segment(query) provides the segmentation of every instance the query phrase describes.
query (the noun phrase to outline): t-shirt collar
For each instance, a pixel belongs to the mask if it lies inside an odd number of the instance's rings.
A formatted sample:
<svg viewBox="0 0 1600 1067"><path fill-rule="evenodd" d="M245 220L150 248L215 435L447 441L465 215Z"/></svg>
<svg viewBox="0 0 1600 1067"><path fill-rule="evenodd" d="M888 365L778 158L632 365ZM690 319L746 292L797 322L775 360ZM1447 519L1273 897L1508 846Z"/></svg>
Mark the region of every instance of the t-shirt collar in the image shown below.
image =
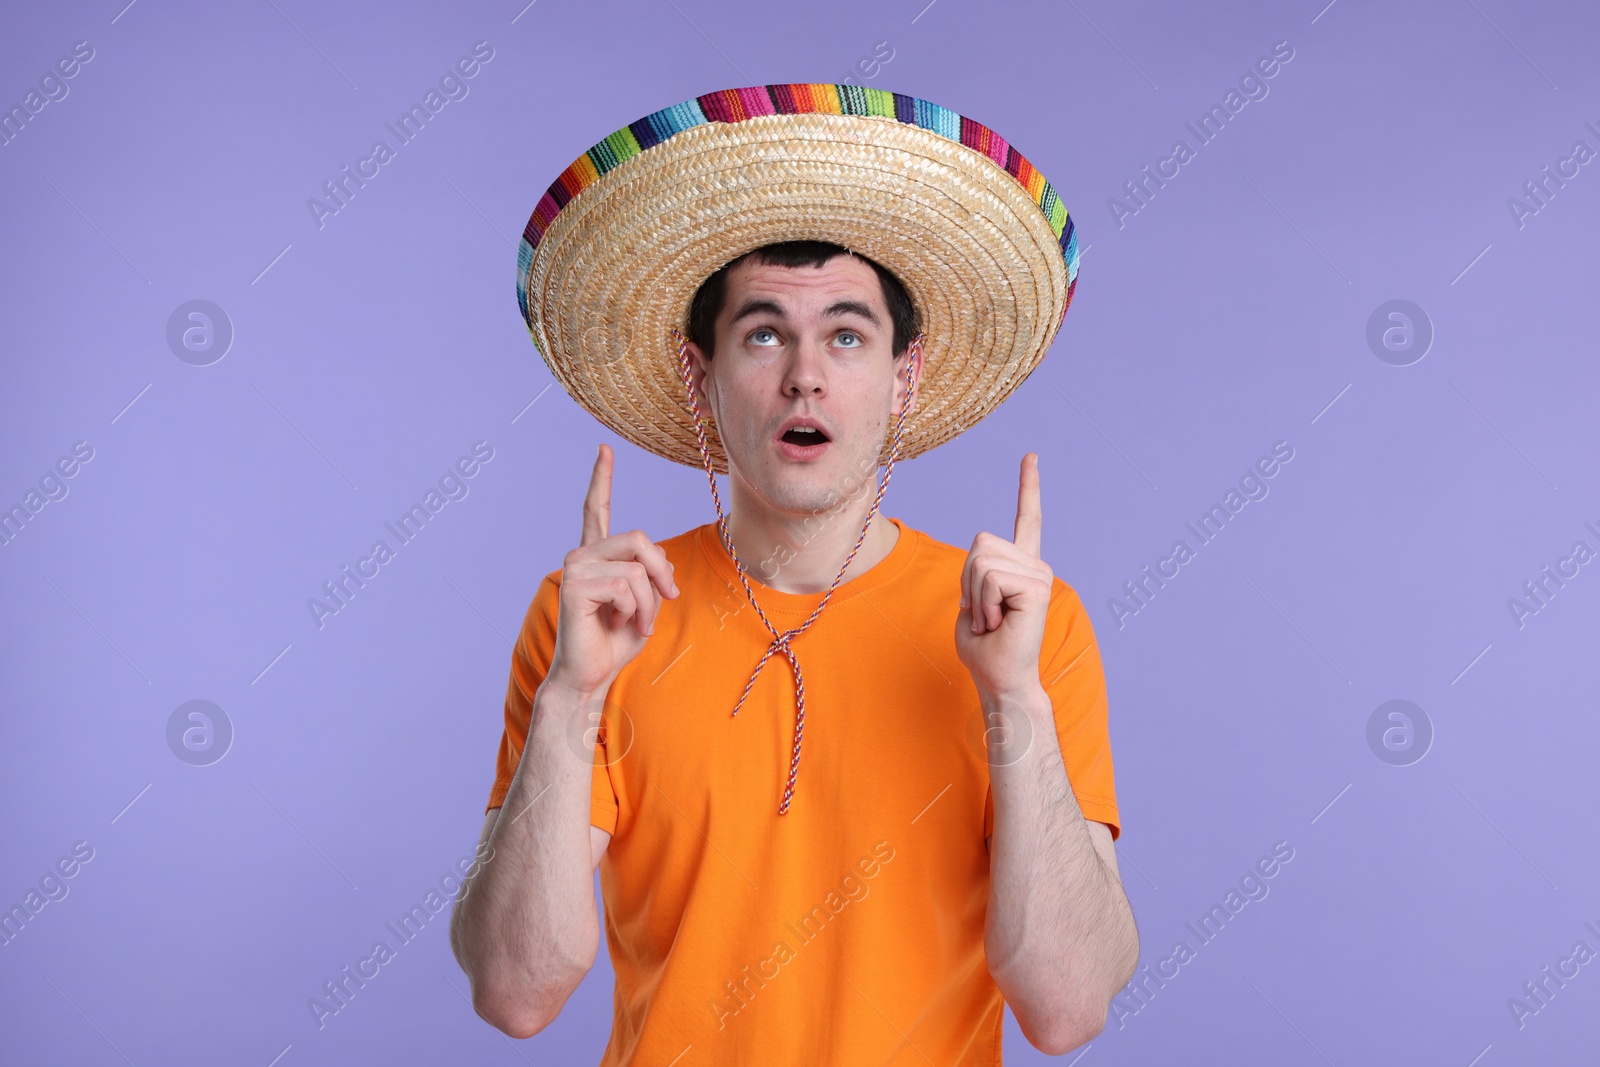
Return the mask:
<svg viewBox="0 0 1600 1067"><path fill-rule="evenodd" d="M916 554L921 534L896 518L885 516L881 514L874 517L874 523L887 519L897 527L899 535L889 554L865 572L848 579L840 584L829 603L830 610L839 603L891 581L904 571ZM763 583L762 560L742 559L747 577L763 610L805 614L814 609L826 592L791 593L771 588ZM746 599L734 564L721 542L716 522L695 528L695 539L714 570L735 588L741 600Z"/></svg>

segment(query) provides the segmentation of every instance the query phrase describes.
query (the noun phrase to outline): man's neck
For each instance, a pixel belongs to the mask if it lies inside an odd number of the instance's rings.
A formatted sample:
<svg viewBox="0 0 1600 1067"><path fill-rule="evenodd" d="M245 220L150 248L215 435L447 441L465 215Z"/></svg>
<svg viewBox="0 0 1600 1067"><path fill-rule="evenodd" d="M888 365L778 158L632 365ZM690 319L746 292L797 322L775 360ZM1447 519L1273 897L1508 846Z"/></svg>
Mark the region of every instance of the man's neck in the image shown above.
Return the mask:
<svg viewBox="0 0 1600 1067"><path fill-rule="evenodd" d="M809 594L827 591L856 541L876 492L875 484L832 509L805 517L772 511L735 479L730 479L729 533L748 577L770 588L787 593ZM884 559L898 542L899 529L883 516L881 505L861 546L841 580L841 584L860 575Z"/></svg>

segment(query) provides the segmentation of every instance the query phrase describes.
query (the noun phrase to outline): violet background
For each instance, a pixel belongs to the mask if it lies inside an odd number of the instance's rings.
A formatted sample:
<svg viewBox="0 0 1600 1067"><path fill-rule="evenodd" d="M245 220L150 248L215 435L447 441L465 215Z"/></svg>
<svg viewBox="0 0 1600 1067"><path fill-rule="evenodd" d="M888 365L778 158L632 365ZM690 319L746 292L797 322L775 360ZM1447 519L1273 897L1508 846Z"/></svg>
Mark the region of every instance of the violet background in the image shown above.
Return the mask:
<svg viewBox="0 0 1600 1067"><path fill-rule="evenodd" d="M1125 882L1151 965L1278 840L1295 859L1134 1016L1109 1021L1086 1063L1531 1064L1573 1062L1600 1037L1600 967L1590 964L1519 1030L1506 1003L1600 925L1595 819L1600 566L1589 564L1519 629L1506 602L1600 523L1596 267L1600 164L1590 163L1519 229L1506 202L1581 139L1600 150L1600 16L1581 3L1073 4L595 2L309 5L299 0L210 5L115 1L11 10L0 38L0 102L9 108L79 39L96 55L1 153L0 504L12 505L79 439L95 456L0 554L3 604L0 906L10 908L79 839L96 855L0 954L0 1061L87 1064L595 1063L609 1035L612 978L605 953L554 1026L515 1043L473 1016L441 914L320 1031L306 1005L474 845L493 771L512 636L539 580L572 544L596 442L618 447L614 526L669 536L712 516L703 476L618 442L551 383L514 306L514 241L546 185L594 140L650 111L719 87L843 79L883 40L894 57L863 83L931 99L1000 130L1053 182L1075 219L1084 253L1076 300L1048 359L1006 406L966 436L897 469L885 510L953 545L1012 528L1018 458L1041 452L1045 556L1090 606L1108 676ZM495 456L413 544L319 631L305 604L480 439ZM319 230L305 204L481 39L495 50L468 89ZM1121 629L1106 604L1280 439L1295 459ZM1107 204L1281 39L1296 53L1219 136L1119 229ZM202 368L178 360L164 338L173 309L196 297L219 303L236 332L226 357ZM222 706L236 733L225 759L195 768L167 748L168 716L193 698ZM1393 367L1367 346L1368 316L1395 297L1421 305L1436 335L1420 362ZM1368 716L1391 698L1419 704L1436 734L1423 760L1394 767L1368 749ZM1044 1062L1008 1020L1006 1062Z"/></svg>

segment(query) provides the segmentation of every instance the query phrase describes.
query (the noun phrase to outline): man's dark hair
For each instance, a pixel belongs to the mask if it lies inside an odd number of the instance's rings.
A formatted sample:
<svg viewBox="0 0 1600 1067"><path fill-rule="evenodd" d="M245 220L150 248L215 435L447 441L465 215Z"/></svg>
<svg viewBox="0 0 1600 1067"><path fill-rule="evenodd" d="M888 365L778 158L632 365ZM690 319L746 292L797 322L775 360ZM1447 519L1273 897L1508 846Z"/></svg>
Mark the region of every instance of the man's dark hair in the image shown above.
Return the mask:
<svg viewBox="0 0 1600 1067"><path fill-rule="evenodd" d="M877 274L893 326L892 353L896 357L905 350L920 327L919 318L907 291L895 275L872 259L833 243L809 240L774 243L753 250L722 266L698 288L691 303L688 325L688 339L699 346L709 361L714 355L715 323L726 302L728 271L747 257L764 264L790 268L822 265L839 255L852 254L870 265Z"/></svg>

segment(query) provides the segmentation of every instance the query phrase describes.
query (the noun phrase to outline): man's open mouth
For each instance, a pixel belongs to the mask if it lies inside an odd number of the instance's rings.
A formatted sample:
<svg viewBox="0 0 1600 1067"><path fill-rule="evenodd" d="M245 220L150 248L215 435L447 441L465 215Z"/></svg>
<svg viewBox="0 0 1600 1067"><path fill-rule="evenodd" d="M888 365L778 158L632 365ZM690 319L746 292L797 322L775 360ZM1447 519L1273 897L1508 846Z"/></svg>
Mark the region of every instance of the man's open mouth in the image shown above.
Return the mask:
<svg viewBox="0 0 1600 1067"><path fill-rule="evenodd" d="M781 436L780 440L792 444L803 446L817 445L828 441L828 436L818 428L812 427L798 426L785 431Z"/></svg>

